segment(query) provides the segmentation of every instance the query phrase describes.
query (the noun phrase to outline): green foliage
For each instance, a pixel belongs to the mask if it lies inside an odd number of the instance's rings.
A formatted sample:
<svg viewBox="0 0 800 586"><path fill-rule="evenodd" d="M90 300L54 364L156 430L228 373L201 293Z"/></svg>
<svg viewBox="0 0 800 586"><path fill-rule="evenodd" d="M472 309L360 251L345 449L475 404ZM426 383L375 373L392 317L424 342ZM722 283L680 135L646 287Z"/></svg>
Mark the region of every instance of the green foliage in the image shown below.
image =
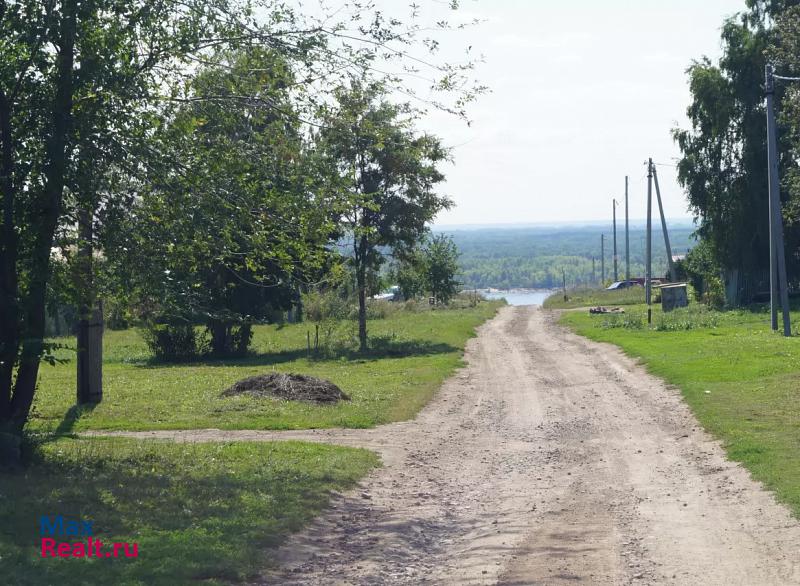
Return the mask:
<svg viewBox="0 0 800 586"><path fill-rule="evenodd" d="M459 268L458 260L459 252L451 237L441 234L426 237L418 246L403 252L400 260L390 273L393 280L399 287L404 298L413 299L427 293L436 299L438 303L448 304L456 295L460 284L456 279Z"/></svg>
<svg viewBox="0 0 800 586"><path fill-rule="evenodd" d="M678 166L678 180L686 189L690 207L700 220L699 235L706 243L713 262L724 269L735 269L752 278L764 280L769 260L767 161L766 154L766 115L763 105L764 72L769 52L775 52L775 42L780 46L783 38L774 25L775 19L783 22L786 42L780 55L796 54L797 45L792 46L791 21L798 18L797 9L787 10L797 2L754 2L748 3L748 10L727 20L722 27L723 56L717 65L705 57L697 61L688 69L692 102L687 111L692 128L674 130L674 137L682 153ZM790 156L798 137L780 128L781 177L796 177L798 172L796 157ZM793 210L798 210L796 194L783 188L781 196L785 212L788 216L786 239L790 250L800 243L800 224L792 220ZM787 262L790 280L797 279L800 267L794 255L789 255ZM714 277L707 285L711 303L719 304L719 286ZM778 104L792 102L784 100L785 84L776 84Z"/></svg>
<svg viewBox="0 0 800 586"><path fill-rule="evenodd" d="M52 440L40 445L26 470L0 475L0 513L7 528L0 536L0 570L6 583L20 586L46 584L80 585L88 583L173 585L198 582L218 584L248 580L271 561L272 548L281 543L288 533L298 530L327 505L332 491L345 491L379 462L376 455L364 450L295 442L207 443L182 443L93 438ZM110 542L138 543L138 557L112 560L86 559L59 560L39 557L39 516L61 514L92 521L95 540L99 538L108 552Z"/></svg>
<svg viewBox="0 0 800 586"><path fill-rule="evenodd" d="M141 334L149 350L157 361L185 361L195 359L204 352L208 340L199 338L196 328L191 324L176 324L148 323L141 330Z"/></svg>
<svg viewBox="0 0 800 586"><path fill-rule="evenodd" d="M542 227L497 229L493 228L449 231L458 249L460 270L456 278L467 288L527 288L556 289L562 286L562 270L566 271L567 288L595 287L601 280L600 234L606 234L605 258L605 272L607 281L613 275L613 250L610 240L611 227L586 226L555 228ZM630 226L631 277L644 276L645 247L644 230L637 226ZM670 238L674 254L684 253L694 245L693 228L684 226L670 226ZM663 276L668 272L664 241L659 231L653 231L653 276ZM624 247L624 227L618 234L619 278L625 278Z"/></svg>
<svg viewBox="0 0 800 586"><path fill-rule="evenodd" d="M452 203L449 199L436 193L436 186L445 179L438 167L448 156L439 139L427 134L418 134L414 127L417 114L408 105L396 105L388 102L385 88L380 84L352 80L350 85L338 88L335 93L336 105L322 108L321 117L324 123L319 135L319 147L327 167L334 197L340 202L340 222L346 236L352 239L352 260L358 292L359 312L359 339L362 352L367 350L366 305L369 275L376 275L383 261L385 249L401 250L413 247L427 231L427 226L441 210L449 208Z"/></svg>
<svg viewBox="0 0 800 586"><path fill-rule="evenodd" d="M688 254L683 264L697 299L712 307L719 308L725 306L725 291L721 276L721 269L717 263L709 241L703 241Z"/></svg>
<svg viewBox="0 0 800 586"><path fill-rule="evenodd" d="M423 267L427 288L438 303L448 304L457 293L459 284L455 277L458 270L458 262L459 252L451 237L439 233L430 238L423 247Z"/></svg>
<svg viewBox="0 0 800 586"><path fill-rule="evenodd" d="M352 296L348 295L339 288L329 288L310 291L302 295L302 302L305 318L314 322L322 322L328 320L338 320L347 319L351 314L355 301Z"/></svg>
<svg viewBox="0 0 800 586"><path fill-rule="evenodd" d="M123 269L132 273L141 305L150 306L157 318L207 324L213 352L221 356L245 352L250 323L270 318L273 309L287 309L295 298L296 281L323 268L332 218L308 188L313 179L287 89L292 80L284 60L270 51L252 49L245 52L220 54L215 61L196 75L189 90L190 101L176 112L175 119L159 138L163 150L172 154L171 162L181 173L166 168L155 173L134 209L126 248L129 261ZM258 95L261 101L214 100L213 95Z"/></svg>
<svg viewBox="0 0 800 586"><path fill-rule="evenodd" d="M407 300L413 300L423 295L427 292L427 286L424 268L424 259L421 249L417 246L405 252L399 261L392 268L390 274L393 283L399 286L402 297Z"/></svg>

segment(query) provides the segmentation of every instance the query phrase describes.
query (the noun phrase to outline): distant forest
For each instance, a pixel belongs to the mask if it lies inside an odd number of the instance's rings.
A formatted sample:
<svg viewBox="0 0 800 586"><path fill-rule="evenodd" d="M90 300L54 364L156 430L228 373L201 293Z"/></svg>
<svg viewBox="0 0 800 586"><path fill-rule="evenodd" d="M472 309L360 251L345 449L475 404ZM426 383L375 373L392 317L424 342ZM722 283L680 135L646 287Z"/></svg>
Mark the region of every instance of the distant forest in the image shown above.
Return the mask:
<svg viewBox="0 0 800 586"><path fill-rule="evenodd" d="M601 276L601 234L606 234L605 261L606 280L613 278L613 243L611 229L598 226L547 228L543 227L467 229L444 230L455 242L460 252L460 280L465 288L560 288L562 281L562 269L566 271L567 286L571 287L599 283ZM631 276L644 276L645 246L645 229L637 223L630 231ZM684 254L694 246L693 228L684 223L677 227L670 227L669 232L673 254ZM660 223L653 222L653 276L665 275L667 270L666 254ZM624 225L617 230L619 279L625 276L625 247ZM593 275L593 257L595 261L595 270Z"/></svg>

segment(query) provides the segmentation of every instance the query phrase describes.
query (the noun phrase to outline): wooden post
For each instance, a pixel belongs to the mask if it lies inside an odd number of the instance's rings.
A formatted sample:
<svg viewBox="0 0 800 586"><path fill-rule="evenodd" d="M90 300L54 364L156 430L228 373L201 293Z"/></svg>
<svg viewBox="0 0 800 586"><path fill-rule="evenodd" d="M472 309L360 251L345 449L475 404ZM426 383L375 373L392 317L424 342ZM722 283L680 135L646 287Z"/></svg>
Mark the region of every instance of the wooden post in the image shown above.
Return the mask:
<svg viewBox="0 0 800 586"><path fill-rule="evenodd" d="M604 244L604 234L601 234L601 288L605 287L605 265Z"/></svg>
<svg viewBox="0 0 800 586"><path fill-rule="evenodd" d="M77 345L79 350L77 357L77 401L78 405L99 403L102 399L102 363L103 315L102 302L99 301L89 316L81 320L79 325Z"/></svg>
<svg viewBox="0 0 800 586"><path fill-rule="evenodd" d="M672 257L672 253L664 211L661 196L656 167L654 165L652 169L653 180L655 188L660 214L665 245L667 252L667 259L671 282L677 282L677 276L676 271Z"/></svg>
<svg viewBox="0 0 800 586"><path fill-rule="evenodd" d="M651 306L652 296L652 267L651 263L652 255L652 240L651 236L652 230L652 195L653 173L653 166L652 159L648 159L648 168L647 208L646 233L646 267L645 280L646 288L645 293L646 299L648 324L652 324L652 310Z"/></svg>
<svg viewBox="0 0 800 586"><path fill-rule="evenodd" d="M782 312L784 337L791 336L790 310L789 306L783 228L783 221L781 212L778 158L777 131L774 108L774 71L772 65L767 64L766 69L766 97L767 131L769 210L771 304L772 324L773 330L777 330L777 298L779 294Z"/></svg>

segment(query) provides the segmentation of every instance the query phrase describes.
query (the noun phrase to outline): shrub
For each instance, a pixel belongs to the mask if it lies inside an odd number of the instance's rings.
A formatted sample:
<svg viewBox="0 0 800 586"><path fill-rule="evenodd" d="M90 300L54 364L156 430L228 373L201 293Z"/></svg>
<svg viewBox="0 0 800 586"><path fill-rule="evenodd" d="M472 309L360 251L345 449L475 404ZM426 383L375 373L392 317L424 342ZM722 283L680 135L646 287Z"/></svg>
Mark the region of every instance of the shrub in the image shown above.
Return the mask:
<svg viewBox="0 0 800 586"><path fill-rule="evenodd" d="M177 324L149 323L140 331L146 344L153 355L156 359L167 361L180 361L193 359L206 351L207 341L203 336L199 336L194 326L190 324Z"/></svg>
<svg viewBox="0 0 800 586"><path fill-rule="evenodd" d="M346 319L350 317L353 304L353 300L340 294L336 289L329 289L323 291L319 290L307 292L303 296L303 307L305 316L308 320L316 322L322 322L329 319Z"/></svg>

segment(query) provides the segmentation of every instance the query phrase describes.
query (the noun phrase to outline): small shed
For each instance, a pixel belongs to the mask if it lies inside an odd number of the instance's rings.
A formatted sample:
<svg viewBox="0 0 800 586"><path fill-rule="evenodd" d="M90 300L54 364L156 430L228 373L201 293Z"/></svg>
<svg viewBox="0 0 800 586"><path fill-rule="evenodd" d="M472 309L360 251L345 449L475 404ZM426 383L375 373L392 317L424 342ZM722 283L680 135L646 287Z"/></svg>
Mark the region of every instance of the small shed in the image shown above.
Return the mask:
<svg viewBox="0 0 800 586"><path fill-rule="evenodd" d="M688 306L688 300L687 287L686 283L674 283L663 285L659 288L661 295L662 312L668 312L674 309Z"/></svg>

